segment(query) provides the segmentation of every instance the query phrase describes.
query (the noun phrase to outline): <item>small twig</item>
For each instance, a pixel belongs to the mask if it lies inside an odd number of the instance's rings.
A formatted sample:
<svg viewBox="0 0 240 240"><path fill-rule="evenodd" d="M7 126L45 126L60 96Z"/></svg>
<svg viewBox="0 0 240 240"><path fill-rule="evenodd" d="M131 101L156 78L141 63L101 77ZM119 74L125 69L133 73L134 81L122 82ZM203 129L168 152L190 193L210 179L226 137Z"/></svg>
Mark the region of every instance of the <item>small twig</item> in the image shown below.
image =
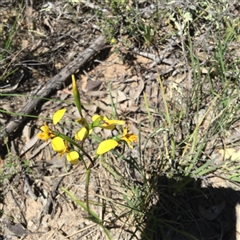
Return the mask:
<svg viewBox="0 0 240 240"><path fill-rule="evenodd" d="M16 199L14 195L10 189L10 193L12 197L12 198L15 202L15 203L19 209L21 216L21 221L23 221L26 226L27 224L27 222L25 217L22 211L18 201ZM12 186L11 187L12 189Z"/></svg>
<svg viewBox="0 0 240 240"><path fill-rule="evenodd" d="M29 194L31 198L35 200L36 202L37 198L37 197L34 193L29 183L29 178L25 173L24 171L22 175L24 179L24 192Z"/></svg>
<svg viewBox="0 0 240 240"><path fill-rule="evenodd" d="M134 49L134 53L138 54L139 55L150 59L153 60L153 61L149 67L150 69L154 67L155 66L160 63L164 63L170 65L174 64L173 63L173 62L170 58L170 60L166 58L164 58L165 55L167 51L171 50L172 48L173 47L167 48L169 47L165 48L163 52L159 55L157 56L154 54L146 52L143 52L136 49Z"/></svg>
<svg viewBox="0 0 240 240"><path fill-rule="evenodd" d="M162 62L168 64L169 64L169 63L168 59L164 59L165 54L170 50L172 49L174 44L175 44L176 36L173 36L170 42L166 47L161 53L161 54L157 56L154 54L143 52L140 51L136 49L134 49L134 52L137 54L153 60L154 60L149 67L150 68L152 68L158 64ZM170 64L171 66L171 63Z"/></svg>
<svg viewBox="0 0 240 240"><path fill-rule="evenodd" d="M60 183L63 179L65 177L61 177L57 179L54 183L51 191L48 198L46 205L44 207L42 214L45 215L50 214L50 208L53 203L54 198L57 196L57 190Z"/></svg>

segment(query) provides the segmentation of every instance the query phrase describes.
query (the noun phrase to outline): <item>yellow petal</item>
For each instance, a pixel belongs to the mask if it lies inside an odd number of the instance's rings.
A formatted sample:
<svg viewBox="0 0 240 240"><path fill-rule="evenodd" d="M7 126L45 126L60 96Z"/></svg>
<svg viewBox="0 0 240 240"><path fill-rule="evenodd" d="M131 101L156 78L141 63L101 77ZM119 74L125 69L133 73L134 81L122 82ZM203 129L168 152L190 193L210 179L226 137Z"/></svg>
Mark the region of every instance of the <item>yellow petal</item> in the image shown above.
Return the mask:
<svg viewBox="0 0 240 240"><path fill-rule="evenodd" d="M111 125L113 124L116 125L124 125L125 123L125 121L119 120L108 120L107 123Z"/></svg>
<svg viewBox="0 0 240 240"><path fill-rule="evenodd" d="M37 135L40 140L42 140L46 141L50 138L49 134L46 133L46 132L42 132Z"/></svg>
<svg viewBox="0 0 240 240"><path fill-rule="evenodd" d="M53 123L54 125L58 123L62 118L64 115L66 111L66 109L61 109L57 111L56 111L53 116Z"/></svg>
<svg viewBox="0 0 240 240"><path fill-rule="evenodd" d="M75 75L71 75L72 79L72 85L74 92L77 88L76 81L75 79Z"/></svg>
<svg viewBox="0 0 240 240"><path fill-rule="evenodd" d="M97 115L93 115L92 118L92 126L95 127L99 126L101 123L101 121L105 118L103 116Z"/></svg>
<svg viewBox="0 0 240 240"><path fill-rule="evenodd" d="M111 150L117 146L118 144L118 142L112 139L108 139L110 140L106 140L100 143L97 150L97 154L103 154Z"/></svg>
<svg viewBox="0 0 240 240"><path fill-rule="evenodd" d="M133 148L132 143L136 141L137 139L137 135L133 134L125 134L127 135L123 135L120 140L122 140L126 141L129 147L132 148Z"/></svg>
<svg viewBox="0 0 240 240"><path fill-rule="evenodd" d="M80 94L77 87L75 77L76 76L72 75L72 88L74 100L76 106L81 117L83 116L82 114L82 110L81 103Z"/></svg>
<svg viewBox="0 0 240 240"><path fill-rule="evenodd" d="M85 138L87 137L88 133L87 129L85 128L83 128L78 131L77 132L75 135L75 140L77 140L81 141Z"/></svg>
<svg viewBox="0 0 240 240"><path fill-rule="evenodd" d="M74 151L73 151L71 152L70 152L66 155L67 159L70 163L74 165L78 163L79 161L79 156L78 152Z"/></svg>
<svg viewBox="0 0 240 240"><path fill-rule="evenodd" d="M99 119L103 119L103 117L99 115L94 115L93 114L92 119L93 122Z"/></svg>
<svg viewBox="0 0 240 240"><path fill-rule="evenodd" d="M128 131L128 127L124 127L123 134L124 135L126 135Z"/></svg>
<svg viewBox="0 0 240 240"><path fill-rule="evenodd" d="M130 134L127 136L130 142L135 142L137 139L138 138L137 135L133 134Z"/></svg>
<svg viewBox="0 0 240 240"><path fill-rule="evenodd" d="M100 127L108 130L112 130L114 129L116 125L124 125L125 123L125 121L119 120L110 120L106 118L104 118L104 122Z"/></svg>
<svg viewBox="0 0 240 240"><path fill-rule="evenodd" d="M41 126L40 129L44 132L49 132L49 130L48 126Z"/></svg>
<svg viewBox="0 0 240 240"><path fill-rule="evenodd" d="M44 122L44 125L39 128L42 130L42 131L47 133L51 131L46 122Z"/></svg>
<svg viewBox="0 0 240 240"><path fill-rule="evenodd" d="M52 145L53 150L59 153L64 154L66 150L66 145L65 147L64 141L63 139L59 137L54 137L56 138L53 138L51 143Z"/></svg>
<svg viewBox="0 0 240 240"><path fill-rule="evenodd" d="M121 140L125 141L128 145L130 148L134 148L133 147L130 141L127 137L122 137Z"/></svg>

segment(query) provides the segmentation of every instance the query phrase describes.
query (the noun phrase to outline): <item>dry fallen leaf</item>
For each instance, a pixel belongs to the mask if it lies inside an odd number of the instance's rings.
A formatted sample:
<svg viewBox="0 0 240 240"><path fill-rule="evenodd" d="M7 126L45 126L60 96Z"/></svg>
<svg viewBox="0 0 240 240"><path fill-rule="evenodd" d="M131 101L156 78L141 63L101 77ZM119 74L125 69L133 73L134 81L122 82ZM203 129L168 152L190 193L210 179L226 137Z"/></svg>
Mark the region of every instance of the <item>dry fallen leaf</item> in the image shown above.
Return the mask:
<svg viewBox="0 0 240 240"><path fill-rule="evenodd" d="M111 93L114 103L119 103L126 100L127 98L124 92L117 90L119 91L114 91ZM110 106L111 102L111 98L110 93L106 98L102 99L101 100L107 104L109 104Z"/></svg>
<svg viewBox="0 0 240 240"><path fill-rule="evenodd" d="M102 81L96 81L88 80L84 90L85 91L87 92L97 90L99 89L102 83Z"/></svg>
<svg viewBox="0 0 240 240"><path fill-rule="evenodd" d="M36 144L39 139L38 138L36 134L35 136L30 139L30 140L26 142L21 151L20 155L22 155L26 153L28 151Z"/></svg>
<svg viewBox="0 0 240 240"><path fill-rule="evenodd" d="M133 97L134 100L138 99L144 88L144 80L143 82L142 78L140 78L138 88L136 92Z"/></svg>
<svg viewBox="0 0 240 240"><path fill-rule="evenodd" d="M237 150L233 148L227 148L225 149L219 149L218 151L221 156L225 159L238 160L240 159L240 149L238 150Z"/></svg>

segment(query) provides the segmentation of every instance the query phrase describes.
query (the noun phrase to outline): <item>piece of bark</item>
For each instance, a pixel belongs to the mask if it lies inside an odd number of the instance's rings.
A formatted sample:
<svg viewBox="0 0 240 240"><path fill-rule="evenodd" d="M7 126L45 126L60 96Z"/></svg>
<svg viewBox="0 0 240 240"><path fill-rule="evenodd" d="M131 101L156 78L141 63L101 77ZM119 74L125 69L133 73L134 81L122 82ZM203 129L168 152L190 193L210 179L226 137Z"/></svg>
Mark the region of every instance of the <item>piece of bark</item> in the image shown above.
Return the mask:
<svg viewBox="0 0 240 240"><path fill-rule="evenodd" d="M56 75L47 82L38 92L34 97L35 98L30 98L26 104L20 111L17 115L19 116L10 121L7 125L2 128L0 134L0 142L2 145L4 138L10 136L20 125L25 119L24 115L30 114L37 105L41 102L42 98L48 97L53 91L60 89L63 84L71 74L72 74L76 71L92 57L100 51L104 47L105 41L104 36L99 36L88 48L73 61L65 67Z"/></svg>

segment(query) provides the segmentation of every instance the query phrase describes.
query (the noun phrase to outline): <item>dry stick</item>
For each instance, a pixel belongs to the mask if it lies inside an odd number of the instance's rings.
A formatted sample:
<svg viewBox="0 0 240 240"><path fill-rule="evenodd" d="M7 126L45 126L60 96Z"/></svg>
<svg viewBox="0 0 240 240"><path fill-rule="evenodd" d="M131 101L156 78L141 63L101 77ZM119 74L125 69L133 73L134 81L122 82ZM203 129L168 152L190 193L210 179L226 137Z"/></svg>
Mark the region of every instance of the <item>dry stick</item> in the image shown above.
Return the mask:
<svg viewBox="0 0 240 240"><path fill-rule="evenodd" d="M48 97L54 90L59 89L60 89L63 84L69 76L78 70L82 65L86 63L88 59L92 57L98 52L102 49L105 43L105 39L104 36L99 36L80 56L70 63L64 68L56 75L46 83L44 87L39 91L37 95L34 96L34 98L29 99L25 106L22 108L18 114L20 117L11 121L2 129L1 128L0 137L0 143L3 143L4 139L4 137L8 136L19 127L19 126L25 119L26 118L22 115L30 114L33 110L39 103L44 97Z"/></svg>
<svg viewBox="0 0 240 240"><path fill-rule="evenodd" d="M53 205L55 197L57 196L57 192L58 186L59 186L61 181L63 180L64 176L63 176L59 178L54 182L51 192L50 191L49 195L46 205L45 205L43 210L42 213L43 215L50 214L50 209L51 205Z"/></svg>
<svg viewBox="0 0 240 240"><path fill-rule="evenodd" d="M171 40L164 50L162 51L160 55L156 56L157 55L145 52L142 52L137 49L134 49L134 52L137 54L153 60L154 60L149 67L150 70L158 64L162 62L167 64L172 65L172 61L164 58L166 53L171 50L172 50L174 45L176 45L176 36L173 36L171 39Z"/></svg>

